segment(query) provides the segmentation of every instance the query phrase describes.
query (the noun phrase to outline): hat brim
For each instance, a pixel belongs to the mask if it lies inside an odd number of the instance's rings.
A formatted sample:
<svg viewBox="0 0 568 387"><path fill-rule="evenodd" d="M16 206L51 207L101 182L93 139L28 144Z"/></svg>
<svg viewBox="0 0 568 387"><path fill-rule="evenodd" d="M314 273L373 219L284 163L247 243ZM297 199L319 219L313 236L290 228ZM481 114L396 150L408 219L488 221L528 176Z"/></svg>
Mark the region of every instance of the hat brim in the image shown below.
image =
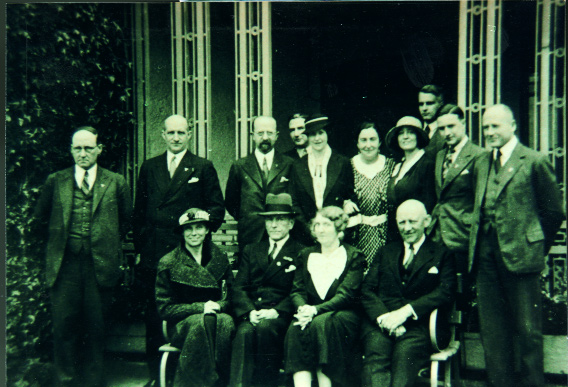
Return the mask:
<svg viewBox="0 0 568 387"><path fill-rule="evenodd" d="M266 216L283 215L287 215L292 216L296 214L295 212L281 211L269 211L267 212L263 212L257 213L257 215L262 216Z"/></svg>
<svg viewBox="0 0 568 387"><path fill-rule="evenodd" d="M403 125L401 126L396 126L389 130L389 132L387 133L385 141L390 150L396 153L403 153L403 152L398 143L398 135L403 128L407 128L413 130L416 136L417 140L417 148L423 149L429 144L430 140L428 136L424 130L415 126L409 125Z"/></svg>
<svg viewBox="0 0 568 387"><path fill-rule="evenodd" d="M184 224L176 226L173 230L177 233L181 233L185 227L191 224L198 223L203 223L207 226L210 227L211 222L207 220L203 219L196 219L185 222Z"/></svg>

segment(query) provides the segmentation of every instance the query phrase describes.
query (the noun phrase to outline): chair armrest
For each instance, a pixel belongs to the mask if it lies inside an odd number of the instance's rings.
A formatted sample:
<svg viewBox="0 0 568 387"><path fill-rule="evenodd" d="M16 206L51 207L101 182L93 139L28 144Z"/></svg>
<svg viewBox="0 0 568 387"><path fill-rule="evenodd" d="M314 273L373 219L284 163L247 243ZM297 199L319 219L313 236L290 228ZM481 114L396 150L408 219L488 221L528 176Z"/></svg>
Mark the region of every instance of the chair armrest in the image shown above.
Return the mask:
<svg viewBox="0 0 568 387"><path fill-rule="evenodd" d="M169 344L170 340L167 329L167 322L168 321L164 320L162 322L162 332L165 340L166 340Z"/></svg>
<svg viewBox="0 0 568 387"><path fill-rule="evenodd" d="M455 328L449 322L449 316L443 313L440 313L439 309L436 309L431 312L429 322L429 332L431 344L435 352L441 352L452 346L455 341Z"/></svg>

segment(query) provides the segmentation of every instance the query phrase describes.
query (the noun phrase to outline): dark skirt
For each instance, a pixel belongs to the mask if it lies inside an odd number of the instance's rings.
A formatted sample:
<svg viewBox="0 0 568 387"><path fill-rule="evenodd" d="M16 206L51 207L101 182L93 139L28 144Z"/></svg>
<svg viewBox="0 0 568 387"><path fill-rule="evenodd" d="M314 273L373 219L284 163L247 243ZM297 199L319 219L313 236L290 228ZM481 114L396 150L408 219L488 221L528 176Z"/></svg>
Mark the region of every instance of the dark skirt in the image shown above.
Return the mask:
<svg viewBox="0 0 568 387"><path fill-rule="evenodd" d="M232 317L224 313L216 314L196 314L188 317L175 325L175 331L171 333L172 345L182 348L174 382L174 387L200 387L220 385L226 385L228 371L230 366L231 342L235 327Z"/></svg>
<svg viewBox="0 0 568 387"><path fill-rule="evenodd" d="M284 351L285 359L285 371L290 374L302 371L309 371L314 372L321 367L324 374L329 377L334 385L349 385L349 374L347 370L353 359L355 349L353 345L357 340L359 333L360 317L352 310L341 310L324 313L320 315L316 315L310 324L303 330L298 326L291 324L286 334Z"/></svg>

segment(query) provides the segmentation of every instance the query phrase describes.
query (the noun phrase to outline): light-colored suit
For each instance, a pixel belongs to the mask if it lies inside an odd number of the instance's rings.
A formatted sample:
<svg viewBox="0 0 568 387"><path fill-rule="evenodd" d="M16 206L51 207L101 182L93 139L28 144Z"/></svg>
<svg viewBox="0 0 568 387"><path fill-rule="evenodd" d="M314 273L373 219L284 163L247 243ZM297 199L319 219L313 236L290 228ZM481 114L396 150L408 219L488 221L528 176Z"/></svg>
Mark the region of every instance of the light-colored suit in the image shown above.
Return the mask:
<svg viewBox="0 0 568 387"><path fill-rule="evenodd" d="M514 147L509 159L500 168L498 173L493 172L492 153L483 154L476 162L474 172L476 179L476 195L469 255L469 270L475 270L481 336L484 349L489 386L510 387L520 385L515 382L515 350L520 358L521 385L544 387L542 321L542 309L540 273L545 267L545 257L565 214L559 187L556 181L553 169L546 156L519 144Z"/></svg>
<svg viewBox="0 0 568 387"><path fill-rule="evenodd" d="M435 233L435 240L443 242L450 250L468 253L469 235L472 222L474 201L474 192L473 169L476 158L485 151L468 140L450 166L445 179L443 179L443 165L447 150L442 148L437 154L435 168L435 183L437 203L432 213L434 221Z"/></svg>
<svg viewBox="0 0 568 387"><path fill-rule="evenodd" d="M499 179L495 218L500 249L507 269L515 273L537 273L544 269L544 256L548 253L562 220L566 217L561 193L553 169L546 156L519 143L513 151L509 160L502 166ZM484 202L492 153L489 152L481 156L476 163L475 170L476 182L474 216L470 238L469 261L469 270L473 266L478 240L482 207Z"/></svg>

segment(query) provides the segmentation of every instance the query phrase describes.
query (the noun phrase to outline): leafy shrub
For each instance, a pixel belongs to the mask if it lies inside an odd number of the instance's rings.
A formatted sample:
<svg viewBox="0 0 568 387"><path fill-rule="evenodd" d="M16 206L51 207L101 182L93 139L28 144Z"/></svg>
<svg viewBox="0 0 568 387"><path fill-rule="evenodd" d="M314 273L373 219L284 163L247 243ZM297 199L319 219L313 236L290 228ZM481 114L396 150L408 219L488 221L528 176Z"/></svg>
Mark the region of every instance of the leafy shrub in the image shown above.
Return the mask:
<svg viewBox="0 0 568 387"><path fill-rule="evenodd" d="M49 385L49 359L51 355L51 331L48 292L44 284L44 243L33 231L31 214L41 186L49 173L73 165L69 150L71 132L80 125L91 125L98 129L105 150L100 160L100 164L115 171L124 159L127 143L127 132L134 123L128 104L131 91L128 86L129 67L129 38L124 23L126 6L117 4L9 4L6 8L7 31L6 182L7 217L6 221L7 243L7 352L8 386L34 386Z"/></svg>

